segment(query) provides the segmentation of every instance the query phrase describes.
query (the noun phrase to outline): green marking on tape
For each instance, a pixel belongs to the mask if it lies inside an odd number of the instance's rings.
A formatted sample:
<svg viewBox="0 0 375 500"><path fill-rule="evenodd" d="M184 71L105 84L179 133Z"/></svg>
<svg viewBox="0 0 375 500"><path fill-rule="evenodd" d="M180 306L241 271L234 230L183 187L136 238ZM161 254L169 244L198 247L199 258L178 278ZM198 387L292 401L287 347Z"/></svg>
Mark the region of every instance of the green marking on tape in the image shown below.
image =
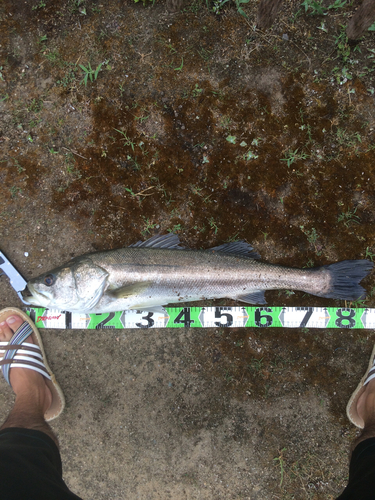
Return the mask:
<svg viewBox="0 0 375 500"><path fill-rule="evenodd" d="M168 328L195 327L203 327L200 321L199 316L203 308L199 307L186 307L182 308L166 307L166 310L169 316L168 322L166 326Z"/></svg>
<svg viewBox="0 0 375 500"><path fill-rule="evenodd" d="M114 328L118 329L123 327L123 326L120 320L122 314L122 310L117 312L105 313L86 315L91 318L87 327L89 329Z"/></svg>
<svg viewBox="0 0 375 500"><path fill-rule="evenodd" d="M279 315L283 308L281 307L271 307L263 306L258 308L251 307L247 307L243 308L247 311L249 317L245 326L246 327L283 327L279 319Z"/></svg>
<svg viewBox="0 0 375 500"><path fill-rule="evenodd" d="M330 319L327 325L327 328L348 328L352 329L355 328L359 328L363 329L364 326L361 320L361 317L363 313L363 309L349 308L326 308L330 316Z"/></svg>

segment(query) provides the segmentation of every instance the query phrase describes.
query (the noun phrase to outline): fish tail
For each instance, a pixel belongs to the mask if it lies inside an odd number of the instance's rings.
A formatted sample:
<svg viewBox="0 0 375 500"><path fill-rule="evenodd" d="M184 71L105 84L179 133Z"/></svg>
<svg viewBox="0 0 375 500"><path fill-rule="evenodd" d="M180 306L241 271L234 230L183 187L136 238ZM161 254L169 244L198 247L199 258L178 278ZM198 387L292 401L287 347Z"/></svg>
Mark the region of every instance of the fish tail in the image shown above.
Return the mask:
<svg viewBox="0 0 375 500"><path fill-rule="evenodd" d="M346 260L344 261L322 267L330 273L331 280L329 289L325 292L319 295L326 298L330 298L350 300L354 300L365 299L366 295L366 290L359 284L368 274L372 270L374 263L368 260Z"/></svg>

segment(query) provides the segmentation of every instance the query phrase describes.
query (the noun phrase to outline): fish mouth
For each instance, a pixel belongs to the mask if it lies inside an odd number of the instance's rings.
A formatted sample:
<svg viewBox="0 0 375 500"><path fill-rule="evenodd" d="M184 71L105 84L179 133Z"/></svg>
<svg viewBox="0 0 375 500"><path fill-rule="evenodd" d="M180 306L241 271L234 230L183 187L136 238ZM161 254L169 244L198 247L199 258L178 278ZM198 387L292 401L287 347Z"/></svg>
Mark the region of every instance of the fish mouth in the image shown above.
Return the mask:
<svg viewBox="0 0 375 500"><path fill-rule="evenodd" d="M26 287L21 293L23 298L28 304L40 306L47 307L50 301L50 300L47 296L42 293L37 291L33 286L33 285L29 283Z"/></svg>

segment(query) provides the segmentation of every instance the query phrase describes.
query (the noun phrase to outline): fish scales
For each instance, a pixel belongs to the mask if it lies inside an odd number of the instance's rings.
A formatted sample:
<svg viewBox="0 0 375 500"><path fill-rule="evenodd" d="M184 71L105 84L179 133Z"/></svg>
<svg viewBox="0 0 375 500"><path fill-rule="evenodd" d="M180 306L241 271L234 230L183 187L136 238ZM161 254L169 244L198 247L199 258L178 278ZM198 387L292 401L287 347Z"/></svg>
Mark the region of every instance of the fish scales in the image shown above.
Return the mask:
<svg viewBox="0 0 375 500"><path fill-rule="evenodd" d="M192 251L176 252L172 250L144 249L133 249L129 248L117 251L96 254L90 256L93 262L107 270L110 276L109 282L119 286L126 281L153 281L153 290L165 290L171 283L184 288L183 294L202 296L202 292L207 298L234 296L241 295L259 289L267 289L292 288L305 290L308 286L313 292L329 286L329 274L323 269L318 271L304 270L262 263L255 260L237 256L225 255L218 252L212 253L205 251ZM110 264L106 260L108 256Z"/></svg>

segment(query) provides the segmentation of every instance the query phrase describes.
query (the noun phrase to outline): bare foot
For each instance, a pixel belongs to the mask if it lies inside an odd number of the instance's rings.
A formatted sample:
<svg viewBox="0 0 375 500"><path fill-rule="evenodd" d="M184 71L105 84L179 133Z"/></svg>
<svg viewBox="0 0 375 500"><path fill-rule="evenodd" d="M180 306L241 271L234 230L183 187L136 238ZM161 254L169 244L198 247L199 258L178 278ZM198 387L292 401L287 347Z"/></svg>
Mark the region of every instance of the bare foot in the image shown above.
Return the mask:
<svg viewBox="0 0 375 500"><path fill-rule="evenodd" d="M365 387L364 391L360 396L358 400L357 407L358 415L363 419L365 428L375 425L375 379L372 379Z"/></svg>
<svg viewBox="0 0 375 500"><path fill-rule="evenodd" d="M51 405L52 399L52 395L50 390L46 384L43 376L36 371L24 368L11 368L9 377L13 389L16 395L16 401L28 401L29 405L43 416L44 414ZM0 341L9 341L15 332L24 321L21 317L14 315L7 318L6 321L0 323ZM25 341L29 343L34 343L30 335Z"/></svg>

